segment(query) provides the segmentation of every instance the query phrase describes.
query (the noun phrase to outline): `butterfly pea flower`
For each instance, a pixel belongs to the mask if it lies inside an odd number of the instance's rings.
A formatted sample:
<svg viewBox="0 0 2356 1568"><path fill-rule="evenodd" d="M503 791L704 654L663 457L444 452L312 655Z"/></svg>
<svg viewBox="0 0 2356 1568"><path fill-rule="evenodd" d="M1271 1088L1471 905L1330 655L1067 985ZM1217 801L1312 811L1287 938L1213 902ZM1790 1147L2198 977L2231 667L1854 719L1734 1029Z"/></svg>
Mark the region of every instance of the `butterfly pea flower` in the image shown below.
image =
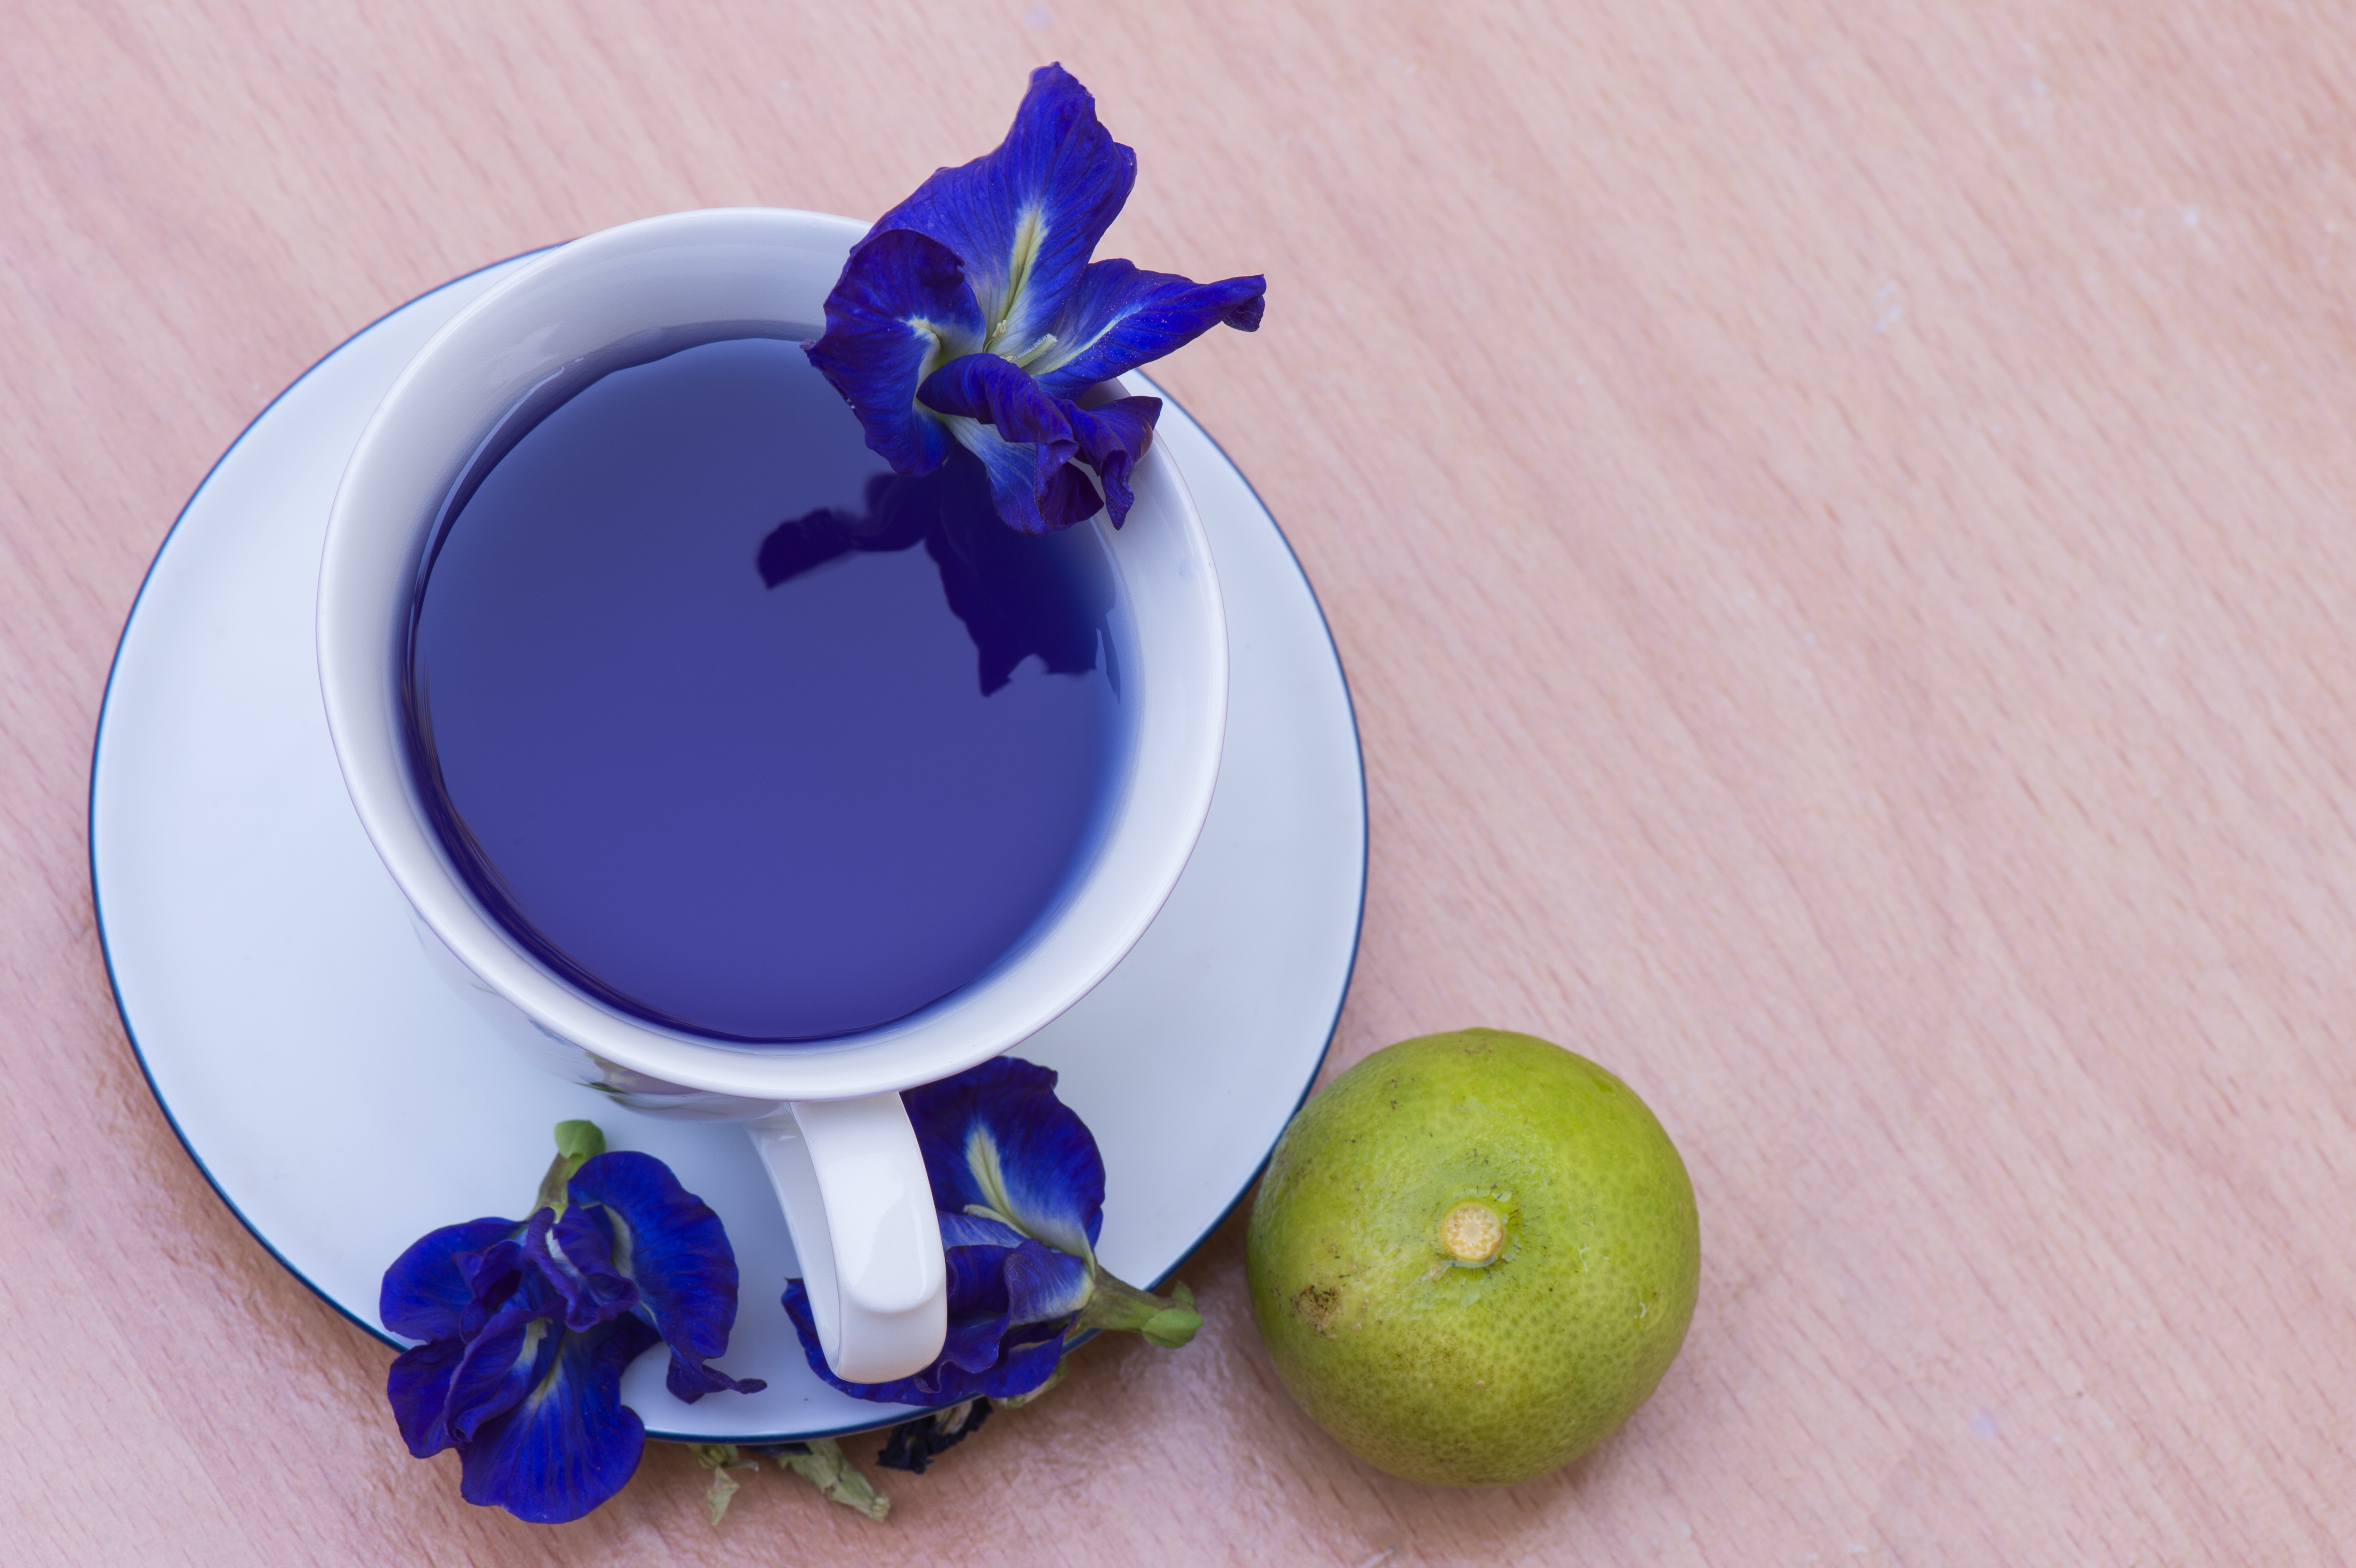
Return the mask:
<svg viewBox="0 0 2356 1568"><path fill-rule="evenodd" d="M882 218L855 247L825 304L825 332L804 349L862 421L868 445L902 475L928 475L962 450L986 469L998 516L1021 533L1051 533L1105 510L1119 528L1133 504L1130 476L1150 445L1161 400L1136 396L1093 403L1085 395L1099 384L1169 353L1219 324L1256 331L1264 312L1265 278L1254 275L1204 284L1092 254L1135 185L1136 155L1098 123L1092 95L1057 64L1035 70L1009 134L994 152L959 167L940 169Z"/></svg>
<svg viewBox="0 0 2356 1568"><path fill-rule="evenodd" d="M558 1126L559 1151L527 1220L485 1218L433 1231L408 1248L383 1276L380 1317L392 1332L421 1341L398 1356L388 1377L388 1398L409 1451L421 1459L455 1446L462 1458L461 1496L538 1523L579 1519L616 1492L637 1469L646 1437L641 1419L619 1401L622 1371L649 1347L669 1346L669 1391L688 1403L713 1391L758 1392L762 1381L734 1379L707 1364L724 1351L735 1316L738 1273L719 1216L683 1189L664 1162L639 1152L608 1152L594 1124L571 1121Z"/></svg>
<svg viewBox="0 0 2356 1568"><path fill-rule="evenodd" d="M884 1403L948 1405L976 1398L1012 1399L1035 1392L1055 1375L1067 1345L1098 1329L1129 1329L1169 1349L1186 1343L1201 1322L1183 1285L1164 1298L1130 1286L1104 1272L1094 1254L1101 1228L1105 1172L1097 1143L1081 1119L1055 1096L1055 1072L1019 1059L1001 1057L945 1081L907 1091L904 1097L929 1179L948 1264L948 1333L937 1360L908 1378L872 1385L838 1379L824 1362L803 1281L789 1281L783 1299L814 1372L845 1392Z"/></svg>

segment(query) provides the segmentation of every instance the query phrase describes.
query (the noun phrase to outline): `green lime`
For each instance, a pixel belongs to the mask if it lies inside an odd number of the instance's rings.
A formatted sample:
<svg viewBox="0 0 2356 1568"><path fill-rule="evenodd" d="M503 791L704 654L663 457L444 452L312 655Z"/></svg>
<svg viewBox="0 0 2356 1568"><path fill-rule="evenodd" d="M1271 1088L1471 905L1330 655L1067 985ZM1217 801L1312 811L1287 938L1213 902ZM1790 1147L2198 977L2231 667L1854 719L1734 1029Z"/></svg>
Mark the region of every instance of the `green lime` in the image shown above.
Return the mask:
<svg viewBox="0 0 2356 1568"><path fill-rule="evenodd" d="M1259 1189L1248 1230L1248 1269L1261 1338L1290 1392L1320 1424L1361 1458L1403 1478L1452 1485L1507 1485L1564 1464L1617 1428L1651 1393L1680 1349L1696 1304L1699 1259L1697 1213L1689 1177L1667 1135L1633 1091L1599 1065L1534 1036L1477 1029L1402 1041L1362 1061L1309 1103L1280 1139Z"/></svg>

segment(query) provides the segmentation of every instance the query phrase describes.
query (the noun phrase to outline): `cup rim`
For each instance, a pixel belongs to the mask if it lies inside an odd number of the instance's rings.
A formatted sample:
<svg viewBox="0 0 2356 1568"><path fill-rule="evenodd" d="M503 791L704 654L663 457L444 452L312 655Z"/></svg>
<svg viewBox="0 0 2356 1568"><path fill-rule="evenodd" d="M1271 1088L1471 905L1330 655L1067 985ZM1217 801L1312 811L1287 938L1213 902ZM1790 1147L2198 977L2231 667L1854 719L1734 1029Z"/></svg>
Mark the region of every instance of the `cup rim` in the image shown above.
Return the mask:
<svg viewBox="0 0 2356 1568"><path fill-rule="evenodd" d="M476 901L433 827L408 764L399 677L408 656L408 617L424 548L444 494L491 428L536 383L574 359L649 328L716 321L815 323L845 255L868 226L832 216L775 208L698 209L639 220L578 239L527 263L461 311L420 349L368 421L337 487L322 553L316 624L321 692L340 770L364 831L418 918L468 970L544 1033L612 1067L703 1093L766 1101L842 1098L904 1088L948 1075L1012 1048L1077 1002L1125 957L1175 887L1207 814L1224 735L1227 672L1225 621L1209 541L1182 476L1157 445L1131 475L1137 503L1124 529L1090 520L1123 583L1134 626L1130 763L1096 853L1049 927L968 986L901 1019L832 1040L757 1046L699 1037L621 1012L555 976Z"/></svg>

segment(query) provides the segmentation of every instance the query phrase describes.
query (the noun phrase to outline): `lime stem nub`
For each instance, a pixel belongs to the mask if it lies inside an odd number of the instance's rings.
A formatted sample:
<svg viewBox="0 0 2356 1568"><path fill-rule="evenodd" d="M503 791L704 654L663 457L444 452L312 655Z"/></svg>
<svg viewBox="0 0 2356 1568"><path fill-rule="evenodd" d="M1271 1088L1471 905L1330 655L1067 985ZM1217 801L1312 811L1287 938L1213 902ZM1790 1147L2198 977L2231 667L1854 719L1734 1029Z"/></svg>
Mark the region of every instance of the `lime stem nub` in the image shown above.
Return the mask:
<svg viewBox="0 0 2356 1568"><path fill-rule="evenodd" d="M1485 1264L1496 1257L1507 1238L1504 1217L1492 1206L1475 1200L1464 1200L1451 1206L1441 1219L1439 1229L1439 1243L1452 1260L1464 1264Z"/></svg>

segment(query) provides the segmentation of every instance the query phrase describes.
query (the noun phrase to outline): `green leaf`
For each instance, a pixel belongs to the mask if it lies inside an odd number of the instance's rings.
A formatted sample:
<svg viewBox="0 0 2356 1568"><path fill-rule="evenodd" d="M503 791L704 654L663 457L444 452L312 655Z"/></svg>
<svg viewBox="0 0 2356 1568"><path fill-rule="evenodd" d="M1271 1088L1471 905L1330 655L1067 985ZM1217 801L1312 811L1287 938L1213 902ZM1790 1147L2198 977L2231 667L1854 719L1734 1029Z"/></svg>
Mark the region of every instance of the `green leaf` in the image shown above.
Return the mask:
<svg viewBox="0 0 2356 1568"><path fill-rule="evenodd" d="M772 1451L776 1459L809 1481L830 1499L880 1522L887 1517L891 1506L888 1497L877 1493L833 1439L813 1438L799 1445L799 1453L790 1446Z"/></svg>
<svg viewBox="0 0 2356 1568"><path fill-rule="evenodd" d="M1173 1306L1157 1312L1140 1327L1138 1332L1150 1342L1162 1349L1178 1349L1189 1343L1202 1324L1201 1316L1190 1307Z"/></svg>
<svg viewBox="0 0 2356 1568"><path fill-rule="evenodd" d="M561 1122L553 1128L557 1149L568 1158L574 1171L588 1159L605 1151L606 1142L601 1128L593 1121L576 1119Z"/></svg>
<svg viewBox="0 0 2356 1568"><path fill-rule="evenodd" d="M732 1468L758 1468L758 1461L744 1457L734 1445L699 1444L691 1445L691 1451L699 1465L712 1473L706 1495L706 1502L712 1527L719 1528L741 1483L727 1472Z"/></svg>
<svg viewBox="0 0 2356 1568"><path fill-rule="evenodd" d="M711 1523L716 1529L722 1524L734 1497L742 1485L723 1467L713 1467L706 1499Z"/></svg>
<svg viewBox="0 0 2356 1568"><path fill-rule="evenodd" d="M567 1187L571 1179L588 1159L605 1151L606 1144L602 1129L594 1122L576 1119L560 1122L553 1130L558 1152L544 1176L533 1202L533 1211L547 1207L562 1216L568 1205Z"/></svg>

